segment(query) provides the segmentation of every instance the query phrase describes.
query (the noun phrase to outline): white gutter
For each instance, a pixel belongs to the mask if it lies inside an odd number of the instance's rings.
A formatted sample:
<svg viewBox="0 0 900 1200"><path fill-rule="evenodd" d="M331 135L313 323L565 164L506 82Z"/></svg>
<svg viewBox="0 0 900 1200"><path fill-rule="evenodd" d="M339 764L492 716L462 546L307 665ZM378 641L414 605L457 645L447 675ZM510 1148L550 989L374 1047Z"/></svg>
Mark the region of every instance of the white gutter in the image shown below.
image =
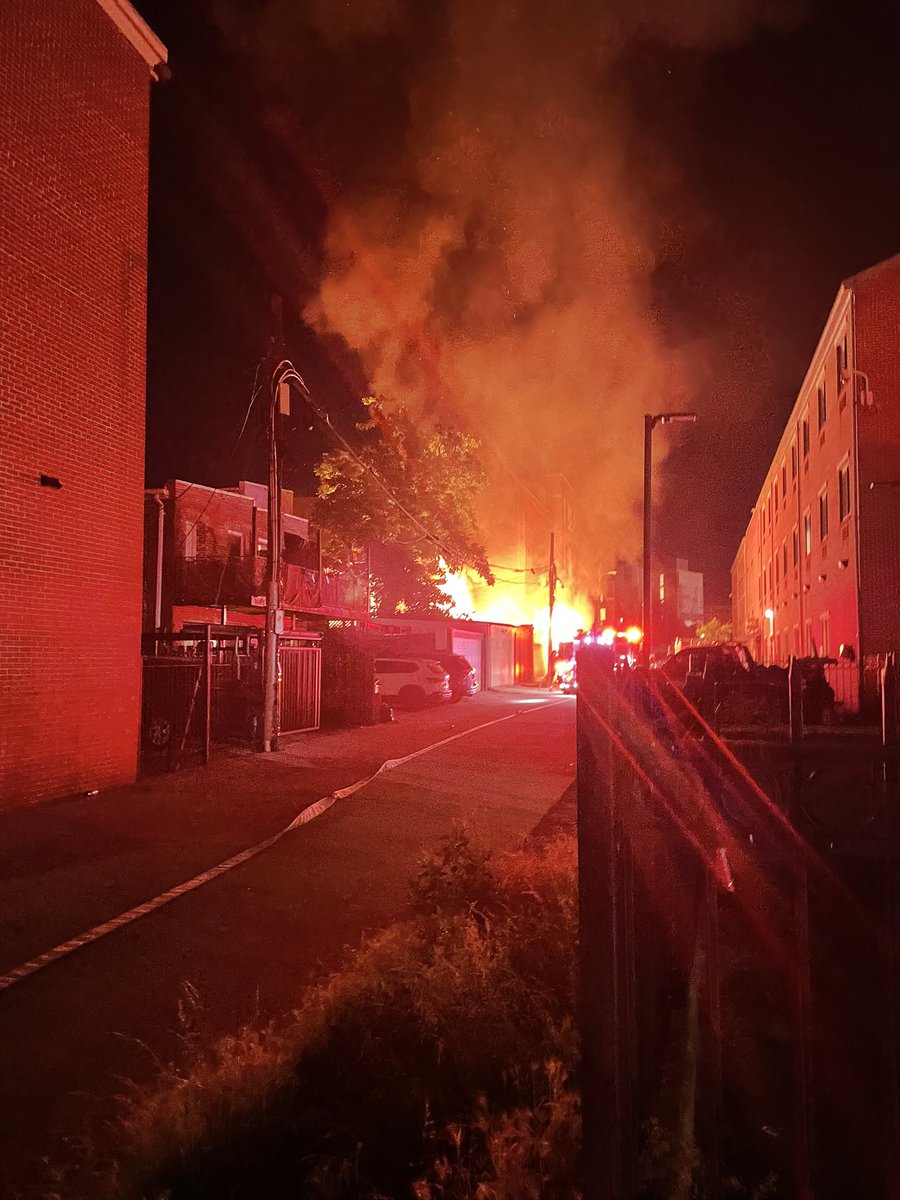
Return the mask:
<svg viewBox="0 0 900 1200"><path fill-rule="evenodd" d="M125 38L144 60L156 78L161 78L161 72L157 69L165 66L168 58L167 48L127 0L97 0L98 4Z"/></svg>

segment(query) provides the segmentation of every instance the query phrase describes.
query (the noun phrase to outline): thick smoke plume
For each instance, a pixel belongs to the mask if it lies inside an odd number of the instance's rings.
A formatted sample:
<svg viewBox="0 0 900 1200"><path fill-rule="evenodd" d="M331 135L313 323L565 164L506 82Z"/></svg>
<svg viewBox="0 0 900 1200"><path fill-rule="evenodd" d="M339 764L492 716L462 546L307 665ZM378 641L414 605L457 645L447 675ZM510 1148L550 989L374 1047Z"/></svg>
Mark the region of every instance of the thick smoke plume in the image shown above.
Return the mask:
<svg viewBox="0 0 900 1200"><path fill-rule="evenodd" d="M271 31L308 40L310 64L316 55L349 80L358 67L373 88L369 107L364 85L349 96L322 94L321 104L344 106L310 133L334 171L321 286L305 315L318 331L339 334L359 353L374 391L475 432L528 483L551 471L565 472L576 491L584 582L615 555L637 550L641 463L641 414L648 409L689 407L707 375L704 345L671 343L655 319L653 286L667 214L656 212L652 198L673 185L673 165L643 143L631 114L624 58L640 40L705 53L740 41L761 25L789 18L784 7L750 0L651 0L605 3L594 0L451 0L423 5L421 0L316 0L302 8L275 0L267 8Z"/></svg>

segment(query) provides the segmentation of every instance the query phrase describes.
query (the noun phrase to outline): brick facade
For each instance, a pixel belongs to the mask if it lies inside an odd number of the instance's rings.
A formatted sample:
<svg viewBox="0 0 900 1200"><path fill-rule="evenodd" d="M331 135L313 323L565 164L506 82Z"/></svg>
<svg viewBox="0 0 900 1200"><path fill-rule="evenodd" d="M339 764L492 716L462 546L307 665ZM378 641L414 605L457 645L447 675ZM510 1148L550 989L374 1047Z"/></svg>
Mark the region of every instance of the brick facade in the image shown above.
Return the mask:
<svg viewBox="0 0 900 1200"><path fill-rule="evenodd" d="M163 489L147 491L144 533L144 631L150 633L157 627L156 605L159 600L159 629L178 633L186 623L261 624L266 587L268 494L266 486L243 480L234 488L213 488L181 480L170 480ZM319 628L310 618L358 620L367 616L367 588L363 571L352 574L322 568L318 533L306 518L296 513L293 492L282 491L281 601L287 629ZM163 538L160 556L159 532Z"/></svg>
<svg viewBox="0 0 900 1200"><path fill-rule="evenodd" d="M149 55L166 53L124 0L9 0L0 6L0 273L0 562L0 807L126 782L135 776L140 700L141 553L143 492ZM61 488L41 486L42 474L60 481Z"/></svg>
<svg viewBox="0 0 900 1200"><path fill-rule="evenodd" d="M785 664L792 655L817 654L834 657L845 646L859 665L900 646L900 488L877 485L900 482L900 259L899 255L846 281L839 291L764 482L732 568L732 600L735 637L747 643L761 661Z"/></svg>

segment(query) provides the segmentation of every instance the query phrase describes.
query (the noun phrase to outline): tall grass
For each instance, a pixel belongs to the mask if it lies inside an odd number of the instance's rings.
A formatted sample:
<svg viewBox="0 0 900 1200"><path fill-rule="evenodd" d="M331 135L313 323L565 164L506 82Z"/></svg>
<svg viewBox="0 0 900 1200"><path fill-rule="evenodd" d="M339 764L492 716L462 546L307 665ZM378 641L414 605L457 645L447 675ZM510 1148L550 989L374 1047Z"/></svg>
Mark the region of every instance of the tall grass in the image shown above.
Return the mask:
<svg viewBox="0 0 900 1200"><path fill-rule="evenodd" d="M155 1088L133 1097L122 1119L120 1159L104 1190L118 1200L166 1196L170 1200L318 1197L322 1200L418 1196L422 1200L561 1198L573 1195L578 1100L569 1080L576 1058L573 1016L575 1006L577 903L574 838L493 859L473 845L464 830L455 830L423 860L412 888L412 917L371 939L345 968L306 993L290 1018L197 1048L186 1067L169 1071Z"/></svg>

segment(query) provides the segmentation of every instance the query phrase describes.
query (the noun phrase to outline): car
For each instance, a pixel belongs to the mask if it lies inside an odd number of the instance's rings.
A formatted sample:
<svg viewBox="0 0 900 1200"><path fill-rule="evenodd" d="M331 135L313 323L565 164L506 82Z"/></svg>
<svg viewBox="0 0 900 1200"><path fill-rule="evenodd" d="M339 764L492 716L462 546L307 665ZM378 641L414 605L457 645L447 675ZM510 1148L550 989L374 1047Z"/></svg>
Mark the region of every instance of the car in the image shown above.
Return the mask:
<svg viewBox="0 0 900 1200"><path fill-rule="evenodd" d="M432 657L446 669L449 675L452 701L457 702L465 696L474 696L479 688L479 683L475 669L469 661L464 656L453 653L437 652Z"/></svg>
<svg viewBox="0 0 900 1200"><path fill-rule="evenodd" d="M689 673L708 676L719 682L744 678L754 673L756 666L747 647L739 643L714 643L703 646L685 647L663 662L658 669L683 691Z"/></svg>
<svg viewBox="0 0 900 1200"><path fill-rule="evenodd" d="M410 709L416 709L450 700L452 696L449 673L441 663L433 658L419 659L411 657L379 657L374 662L376 680L379 686L382 700L388 704L395 704Z"/></svg>

